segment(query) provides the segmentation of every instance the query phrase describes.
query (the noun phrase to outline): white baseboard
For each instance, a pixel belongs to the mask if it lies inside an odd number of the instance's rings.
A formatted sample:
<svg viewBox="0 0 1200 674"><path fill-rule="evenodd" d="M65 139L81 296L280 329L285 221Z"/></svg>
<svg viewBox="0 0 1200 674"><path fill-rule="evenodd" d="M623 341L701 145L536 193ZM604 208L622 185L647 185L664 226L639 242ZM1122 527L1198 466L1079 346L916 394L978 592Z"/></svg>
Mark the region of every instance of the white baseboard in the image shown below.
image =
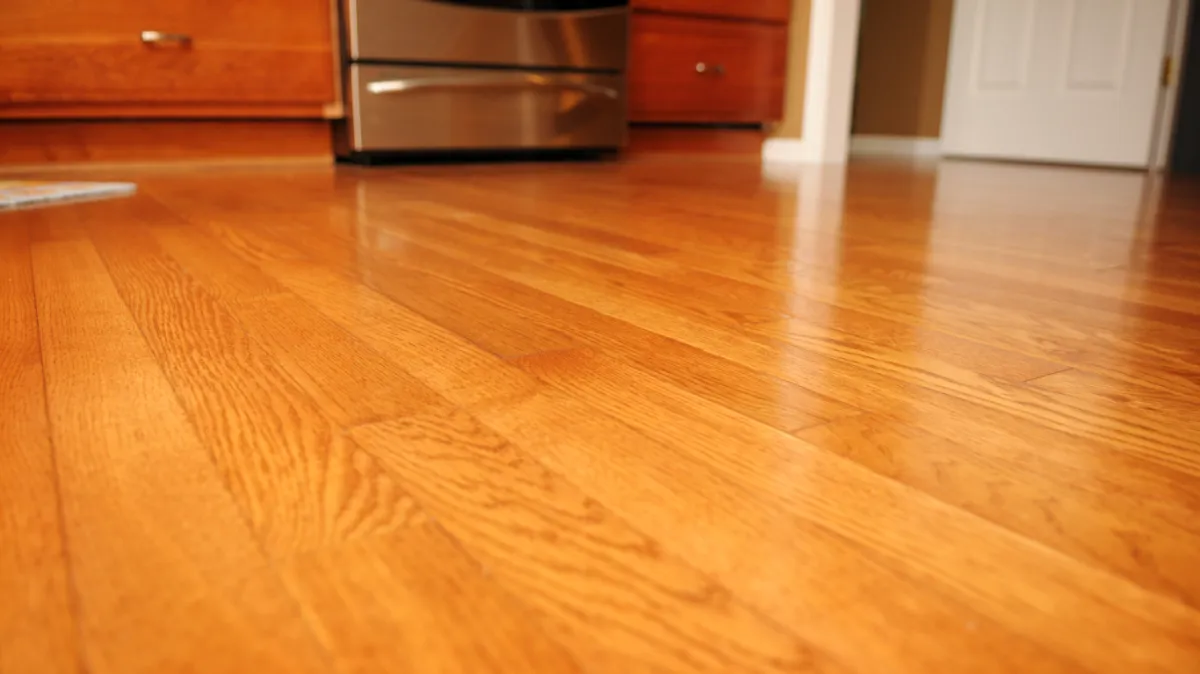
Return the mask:
<svg viewBox="0 0 1200 674"><path fill-rule="evenodd" d="M762 158L765 163L815 163L820 161L814 144L801 139L791 138L769 138L763 143Z"/></svg>
<svg viewBox="0 0 1200 674"><path fill-rule="evenodd" d="M941 156L940 139L935 138L878 135L853 135L850 140L850 154L855 155L888 156L918 158L935 158Z"/></svg>

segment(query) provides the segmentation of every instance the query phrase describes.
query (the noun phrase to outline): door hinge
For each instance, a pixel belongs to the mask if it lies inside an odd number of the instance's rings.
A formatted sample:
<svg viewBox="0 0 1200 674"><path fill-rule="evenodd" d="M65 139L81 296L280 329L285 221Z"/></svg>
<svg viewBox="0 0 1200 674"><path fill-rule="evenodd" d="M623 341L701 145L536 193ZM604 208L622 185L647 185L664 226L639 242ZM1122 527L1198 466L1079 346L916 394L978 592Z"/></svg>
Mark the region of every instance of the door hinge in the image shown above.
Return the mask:
<svg viewBox="0 0 1200 674"><path fill-rule="evenodd" d="M1162 88L1166 88L1171 86L1173 74L1173 58L1170 56L1164 56L1162 61L1161 78L1160 83Z"/></svg>

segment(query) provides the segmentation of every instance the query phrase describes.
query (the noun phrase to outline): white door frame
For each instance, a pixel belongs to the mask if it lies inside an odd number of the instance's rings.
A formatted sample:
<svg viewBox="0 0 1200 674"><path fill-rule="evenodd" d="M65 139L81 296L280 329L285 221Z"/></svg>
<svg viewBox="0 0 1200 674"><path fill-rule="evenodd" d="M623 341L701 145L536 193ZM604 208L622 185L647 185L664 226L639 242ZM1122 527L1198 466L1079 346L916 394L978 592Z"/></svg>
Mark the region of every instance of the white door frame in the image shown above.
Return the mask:
<svg viewBox="0 0 1200 674"><path fill-rule="evenodd" d="M848 158L853 95L859 34L859 21L862 0L812 0L809 22L809 35L801 138L770 138L762 145L763 162L782 163L844 163ZM1159 121L1150 165L1160 169L1166 165L1173 133L1181 68L1186 42L1197 37L1185 35L1188 13L1195 0L1174 0L1173 20L1168 44L1175 67L1172 86L1160 95Z"/></svg>
<svg viewBox="0 0 1200 674"><path fill-rule="evenodd" d="M848 154L861 0L812 0L809 21L809 34L801 138L770 138L763 144L762 157L765 162L810 163L844 163Z"/></svg>
<svg viewBox="0 0 1200 674"><path fill-rule="evenodd" d="M1173 140L1184 58L1188 41L1197 37L1188 35L1187 31L1190 13L1195 5L1194 0L1174 0L1171 23L1169 27L1167 48L1170 52L1174 72L1171 75L1171 86L1160 89L1159 107L1151 152L1151 165L1158 170L1164 169L1168 166Z"/></svg>

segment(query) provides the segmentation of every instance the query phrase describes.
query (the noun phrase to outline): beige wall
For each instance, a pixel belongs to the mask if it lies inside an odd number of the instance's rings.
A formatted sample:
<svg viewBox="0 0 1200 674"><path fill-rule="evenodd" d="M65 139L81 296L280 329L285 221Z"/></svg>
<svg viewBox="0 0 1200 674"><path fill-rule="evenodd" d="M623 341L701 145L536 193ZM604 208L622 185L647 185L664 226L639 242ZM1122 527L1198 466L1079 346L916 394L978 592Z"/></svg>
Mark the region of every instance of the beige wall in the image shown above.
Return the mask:
<svg viewBox="0 0 1200 674"><path fill-rule="evenodd" d="M793 0L792 10L789 28L784 117L775 130L774 137L801 138L806 80L810 12L811 8L810 0Z"/></svg>
<svg viewBox="0 0 1200 674"><path fill-rule="evenodd" d="M928 137L938 137L940 133L945 76L949 45L953 0L864 0L862 13L852 126L852 133Z"/></svg>

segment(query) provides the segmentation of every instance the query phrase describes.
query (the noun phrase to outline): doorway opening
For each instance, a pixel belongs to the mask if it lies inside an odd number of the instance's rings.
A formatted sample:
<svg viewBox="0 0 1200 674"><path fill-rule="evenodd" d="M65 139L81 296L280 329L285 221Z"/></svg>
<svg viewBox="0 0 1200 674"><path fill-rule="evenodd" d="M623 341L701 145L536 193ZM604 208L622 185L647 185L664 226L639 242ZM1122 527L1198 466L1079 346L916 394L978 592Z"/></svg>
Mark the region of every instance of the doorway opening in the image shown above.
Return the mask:
<svg viewBox="0 0 1200 674"><path fill-rule="evenodd" d="M802 161L842 161L848 153L922 157L955 156L1149 168L1167 167L1176 135L1183 142L1194 136L1176 133L1177 106L1198 104L1180 99L1181 86L1200 69L1186 66L1185 53L1194 0L812 0L811 31L803 128L815 130L813 142L806 137L792 159ZM783 148L766 147L763 156L784 155Z"/></svg>

